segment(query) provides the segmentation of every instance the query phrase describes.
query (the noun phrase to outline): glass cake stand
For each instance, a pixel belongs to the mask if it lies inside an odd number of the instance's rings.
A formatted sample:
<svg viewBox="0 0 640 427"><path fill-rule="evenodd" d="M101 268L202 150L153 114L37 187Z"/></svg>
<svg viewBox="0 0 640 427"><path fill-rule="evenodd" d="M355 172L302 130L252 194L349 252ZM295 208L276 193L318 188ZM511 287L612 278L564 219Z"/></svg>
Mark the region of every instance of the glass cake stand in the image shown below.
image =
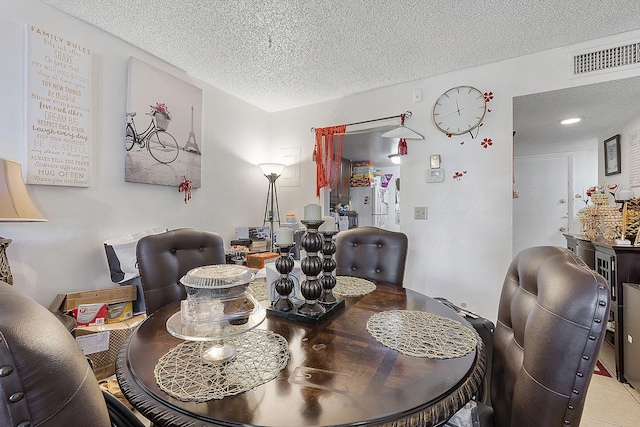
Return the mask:
<svg viewBox="0 0 640 427"><path fill-rule="evenodd" d="M185 321L182 314L186 306L183 300L182 309L170 317L166 323L167 331L175 337L189 341L209 341L213 344L207 349L203 351L202 358L205 363L219 364L232 360L236 354L236 346L224 341L225 339L242 334L255 328L263 322L266 316L266 310L254 296L251 290L247 289L240 294L229 298L218 298L207 301L202 301L203 304L209 304L220 308L220 312L209 316L205 319L190 321Z"/></svg>

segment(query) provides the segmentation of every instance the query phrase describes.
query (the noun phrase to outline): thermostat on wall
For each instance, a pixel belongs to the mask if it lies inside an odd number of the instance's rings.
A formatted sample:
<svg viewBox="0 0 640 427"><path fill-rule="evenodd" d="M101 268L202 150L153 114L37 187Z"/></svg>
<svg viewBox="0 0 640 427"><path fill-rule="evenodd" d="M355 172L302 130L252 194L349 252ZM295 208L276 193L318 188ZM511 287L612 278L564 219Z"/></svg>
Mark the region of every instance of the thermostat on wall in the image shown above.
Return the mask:
<svg viewBox="0 0 640 427"><path fill-rule="evenodd" d="M442 168L434 168L430 169L427 169L426 174L426 182L431 183L439 182L443 182L444 180L444 169Z"/></svg>

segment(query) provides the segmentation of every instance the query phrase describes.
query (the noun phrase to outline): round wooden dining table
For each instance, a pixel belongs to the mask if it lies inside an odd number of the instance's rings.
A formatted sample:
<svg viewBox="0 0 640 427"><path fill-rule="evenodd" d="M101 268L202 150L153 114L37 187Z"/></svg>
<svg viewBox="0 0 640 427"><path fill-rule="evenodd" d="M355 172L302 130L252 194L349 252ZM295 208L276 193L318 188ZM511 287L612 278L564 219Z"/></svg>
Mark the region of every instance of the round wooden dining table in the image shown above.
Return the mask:
<svg viewBox="0 0 640 427"><path fill-rule="evenodd" d="M179 400L164 392L159 386L154 375L154 368L163 355L183 342L166 331L166 320L180 309L179 303L170 304L149 316L129 337L120 350L117 360L117 378L124 395L137 410L157 426L344 426L435 426L443 424L478 392L487 367L484 345L472 326L452 310L433 299L412 290L378 283L374 291L362 296L345 298L345 307L316 325L269 315L257 328L277 333L288 342L289 358L285 366L274 379L243 393L198 403ZM407 355L381 344L367 329L367 323L372 315L391 310L408 310L425 312L458 321L477 336L477 346L464 356L442 359Z"/></svg>

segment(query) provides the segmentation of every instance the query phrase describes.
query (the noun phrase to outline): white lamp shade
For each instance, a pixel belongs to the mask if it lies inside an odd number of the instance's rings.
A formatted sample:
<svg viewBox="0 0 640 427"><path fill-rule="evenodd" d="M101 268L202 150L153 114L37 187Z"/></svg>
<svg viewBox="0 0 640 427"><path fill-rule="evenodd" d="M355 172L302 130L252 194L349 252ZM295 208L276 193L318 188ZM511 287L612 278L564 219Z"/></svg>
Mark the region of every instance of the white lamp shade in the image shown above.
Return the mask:
<svg viewBox="0 0 640 427"><path fill-rule="evenodd" d="M263 163L258 165L262 170L264 174L265 175L269 175L274 174L279 176L284 168L287 166L283 164L273 163Z"/></svg>
<svg viewBox="0 0 640 427"><path fill-rule="evenodd" d="M47 221L35 206L31 200L24 183L20 163L9 159L0 159L0 222L26 222Z"/></svg>

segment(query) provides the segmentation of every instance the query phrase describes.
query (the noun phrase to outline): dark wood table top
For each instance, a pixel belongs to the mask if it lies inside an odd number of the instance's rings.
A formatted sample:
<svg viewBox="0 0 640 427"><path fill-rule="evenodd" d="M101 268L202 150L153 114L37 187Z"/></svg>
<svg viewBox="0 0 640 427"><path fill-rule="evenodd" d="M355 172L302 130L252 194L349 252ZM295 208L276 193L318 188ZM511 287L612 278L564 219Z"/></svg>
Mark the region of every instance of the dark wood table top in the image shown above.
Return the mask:
<svg viewBox="0 0 640 427"><path fill-rule="evenodd" d="M417 425L439 425L448 419L477 392L486 370L485 351L480 337L476 349L463 357L443 360L408 356L384 346L374 339L365 327L369 317L377 312L400 309L424 311L457 320L473 330L472 326L450 309L430 298L410 290L380 283L374 292L360 297L346 298L345 308L317 326L269 316L259 327L282 335L289 343L290 359L277 378L245 393L203 403L181 402L159 389L154 376L154 367L162 356L182 341L170 335L165 328L166 319L179 310L179 303L168 305L151 315L132 333L119 352L117 363L117 377L124 394L137 410L157 425L165 426L324 426L347 425L369 426L390 425L399 420L412 420ZM301 367L320 369L331 372L328 386L305 385L290 380L295 370Z"/></svg>

